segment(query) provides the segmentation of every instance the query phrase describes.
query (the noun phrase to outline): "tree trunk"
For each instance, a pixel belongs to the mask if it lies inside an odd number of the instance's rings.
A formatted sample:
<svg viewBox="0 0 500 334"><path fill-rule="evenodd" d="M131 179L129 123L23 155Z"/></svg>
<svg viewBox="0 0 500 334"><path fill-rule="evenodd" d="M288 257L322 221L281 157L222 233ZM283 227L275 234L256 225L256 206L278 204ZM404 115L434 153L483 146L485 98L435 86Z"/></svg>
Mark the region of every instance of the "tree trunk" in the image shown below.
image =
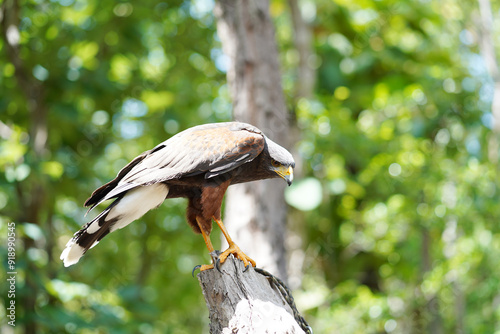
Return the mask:
<svg viewBox="0 0 500 334"><path fill-rule="evenodd" d="M423 332L431 334L438 334L442 333L442 321L439 310L439 301L436 295L429 299L422 309L417 311L416 323L413 329L415 333L419 333ZM422 263L419 287L419 290L426 274L432 270L432 259L431 255L432 239L429 231L426 226L422 226L421 231L421 259ZM423 294L420 291L419 294Z"/></svg>
<svg viewBox="0 0 500 334"><path fill-rule="evenodd" d="M310 98L313 96L316 72L311 65L311 59L314 54L313 43L313 37L311 28L304 19L301 12L298 0L288 0L289 4L294 32L294 45L299 55L299 59L296 70L295 89L294 99L296 103L301 98Z"/></svg>
<svg viewBox="0 0 500 334"><path fill-rule="evenodd" d="M500 146L499 142L500 130L500 71L495 51L493 25L493 15L490 0L478 0L479 6L479 16L475 18L475 23L478 31L479 47L487 69L490 76L493 82L493 96L491 108L493 119L493 128L488 140L488 154L489 160L493 163L498 164L499 158L498 150Z"/></svg>
<svg viewBox="0 0 500 334"><path fill-rule="evenodd" d="M198 277L209 311L211 334L228 333L244 334L249 333L275 333L279 334L304 333L294 318L293 311L276 286L270 284L266 277L258 273L251 266L245 273L243 263L230 255L221 267L221 272L214 269L201 272Z"/></svg>
<svg viewBox="0 0 500 334"><path fill-rule="evenodd" d="M17 221L41 225L43 209L46 205L47 192L44 183L45 177L38 172L40 169L38 165L45 157L48 137L48 123L47 118L48 110L44 102L44 87L32 77L20 54L20 33L19 29L20 19L20 3L16 0L9 0L4 2L0 8L0 29L4 44L4 48L9 60L14 66L16 79L21 90L26 95L26 107L30 115L30 148L33 160L31 165L33 172L29 179L17 184L17 194L21 209ZM25 287L29 290L29 294L19 303L25 315L32 316L36 308L36 299L39 289L39 277L43 276L40 269L31 261L26 261L24 280ZM25 334L37 333L39 325L34 321L27 321L22 328ZM20 240L24 252L37 246L30 237L23 235ZM47 222L52 218L47 217ZM49 207L48 213L52 212ZM46 253L50 254L49 248ZM46 247L50 247L47 243ZM18 253L22 252L18 249Z"/></svg>
<svg viewBox="0 0 500 334"><path fill-rule="evenodd" d="M308 99L313 97L316 75L316 71L311 65L311 61L314 56L313 37L311 26L306 21L303 16L298 0L289 0L290 14L293 27L294 45L298 53L299 57L297 65L294 69L294 84L293 109L297 109L297 103L304 98ZM301 285L303 274L302 275L305 256L302 243L302 237L296 237L302 233L305 220L305 216L303 212L296 210L293 215L288 216L288 240L300 240L300 242L287 242L287 248L289 259L288 263L291 264L288 268L288 281L292 289L297 288ZM294 120L291 125L290 131L293 142L288 143L292 148L291 152L295 159L294 178L299 179L304 176L304 163L295 144L301 139L301 131L297 125L294 116Z"/></svg>
<svg viewBox="0 0 500 334"><path fill-rule="evenodd" d="M217 19L217 27L224 51L231 61L227 77L233 101L233 115L235 120L251 123L261 129L269 138L286 147L289 143L287 136L289 125L288 115L281 86L281 76L273 24L270 17L268 0L222 0L217 2L214 13ZM231 235L240 248L256 261L259 266L264 268L286 281L287 277L285 248L284 243L286 227L286 209L284 198L285 183L281 180L269 180L255 183L236 185L228 188L225 211L225 223Z"/></svg>

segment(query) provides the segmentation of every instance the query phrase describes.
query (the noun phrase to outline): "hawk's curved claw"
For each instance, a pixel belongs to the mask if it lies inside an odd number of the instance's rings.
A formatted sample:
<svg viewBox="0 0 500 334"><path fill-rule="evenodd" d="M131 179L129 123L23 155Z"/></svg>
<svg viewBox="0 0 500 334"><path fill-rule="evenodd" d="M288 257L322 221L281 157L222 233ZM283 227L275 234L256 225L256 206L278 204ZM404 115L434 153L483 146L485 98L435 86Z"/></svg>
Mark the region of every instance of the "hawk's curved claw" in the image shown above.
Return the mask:
<svg viewBox="0 0 500 334"><path fill-rule="evenodd" d="M198 269L200 269L200 272L211 269L215 268L213 264L210 265L198 265L193 268L192 273L193 278L194 276L194 272Z"/></svg>
<svg viewBox="0 0 500 334"><path fill-rule="evenodd" d="M194 279L194 273L197 269L201 268L201 265L197 265L193 268L192 272L192 276Z"/></svg>
<svg viewBox="0 0 500 334"><path fill-rule="evenodd" d="M222 273L220 267L220 260L218 257L217 260L215 262L215 267L219 273Z"/></svg>
<svg viewBox="0 0 500 334"><path fill-rule="evenodd" d="M246 272L250 266L250 263L246 265L243 271L244 272Z"/></svg>

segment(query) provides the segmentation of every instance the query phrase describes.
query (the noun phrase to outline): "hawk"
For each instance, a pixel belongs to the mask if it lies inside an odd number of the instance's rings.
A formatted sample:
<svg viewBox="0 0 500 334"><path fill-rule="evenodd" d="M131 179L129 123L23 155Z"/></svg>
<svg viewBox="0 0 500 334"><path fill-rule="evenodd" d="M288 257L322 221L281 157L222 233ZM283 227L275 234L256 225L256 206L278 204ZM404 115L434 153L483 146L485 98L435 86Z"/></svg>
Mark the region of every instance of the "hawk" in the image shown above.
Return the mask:
<svg viewBox="0 0 500 334"><path fill-rule="evenodd" d="M257 128L249 124L238 122L228 122L199 125L180 132L152 149L141 154L120 170L116 178L95 190L85 203L89 211L99 204L107 200L114 199L112 203L94 219L83 226L67 244L60 257L66 267L77 263L82 256L110 232L123 228L149 211L159 206L165 199L182 197L188 199L186 214L187 221L195 233L202 234L210 255L215 254L210 238L212 227L212 220L216 222L227 240L229 248L219 255L216 265L222 264L230 253L243 261L246 267L255 265L255 261L243 253L230 237L221 220L221 206L224 195L229 185L258 180L281 177L290 185L293 180L294 159L288 151L268 138ZM213 264L200 266L202 270L214 268Z"/></svg>

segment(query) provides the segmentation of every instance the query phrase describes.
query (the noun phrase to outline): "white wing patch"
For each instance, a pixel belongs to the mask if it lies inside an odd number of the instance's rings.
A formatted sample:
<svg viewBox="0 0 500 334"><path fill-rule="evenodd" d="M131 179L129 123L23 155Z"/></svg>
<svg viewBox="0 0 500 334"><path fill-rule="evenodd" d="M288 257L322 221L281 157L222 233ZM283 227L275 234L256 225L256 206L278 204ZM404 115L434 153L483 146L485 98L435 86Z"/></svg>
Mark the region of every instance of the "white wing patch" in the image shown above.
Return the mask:
<svg viewBox="0 0 500 334"><path fill-rule="evenodd" d="M65 267L75 264L83 256L87 249L78 244L78 240L86 236L99 232L101 228L109 229L109 233L126 226L135 220L141 217L150 210L159 206L165 199L169 192L169 188L165 184L157 183L146 186L139 186L127 192L111 209L105 217L104 223L99 224L100 219L97 219L81 231L76 233L81 238L75 237L68 242L60 257L64 262ZM117 220L114 224L110 226L106 222L112 220ZM99 242L97 241L90 246L91 249Z"/></svg>
<svg viewBox="0 0 500 334"><path fill-rule="evenodd" d="M141 217L150 210L155 208L162 204L168 194L169 188L164 184L158 183L147 186L140 186L127 192L125 196L120 200L118 204L111 209L106 219L120 218L110 229L110 232L123 228L135 220Z"/></svg>

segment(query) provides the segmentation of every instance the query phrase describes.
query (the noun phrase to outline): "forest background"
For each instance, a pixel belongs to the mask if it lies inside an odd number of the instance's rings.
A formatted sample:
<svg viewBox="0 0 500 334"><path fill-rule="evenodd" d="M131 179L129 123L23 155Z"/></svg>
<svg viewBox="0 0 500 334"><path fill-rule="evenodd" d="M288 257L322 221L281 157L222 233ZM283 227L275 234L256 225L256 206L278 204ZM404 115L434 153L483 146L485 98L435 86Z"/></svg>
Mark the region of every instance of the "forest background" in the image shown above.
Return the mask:
<svg viewBox="0 0 500 334"><path fill-rule="evenodd" d="M498 66L500 3L486 0L357 1L339 0L271 1L269 9L275 24L285 96L293 125L298 179L285 195L289 208L287 247L290 261L288 278L300 310L317 333L500 333L500 266L499 149L500 77ZM4 268L0 275L1 333L206 333L208 316L197 280L191 278L191 268L208 260L201 237L193 235L184 219L184 200L171 200L90 251L78 265L65 269L58 257L68 239L87 220L82 203L95 188L114 177L119 169L134 157L181 130L197 124L230 120L232 107L225 76L228 64L217 35L212 0L119 2L107 0L4 0L1 5L0 81L0 255ZM16 328L7 325L7 237L12 221L16 231ZM299 72L304 66L315 74L310 94L298 91L305 78ZM296 8L307 32L304 44L297 41Z"/></svg>

